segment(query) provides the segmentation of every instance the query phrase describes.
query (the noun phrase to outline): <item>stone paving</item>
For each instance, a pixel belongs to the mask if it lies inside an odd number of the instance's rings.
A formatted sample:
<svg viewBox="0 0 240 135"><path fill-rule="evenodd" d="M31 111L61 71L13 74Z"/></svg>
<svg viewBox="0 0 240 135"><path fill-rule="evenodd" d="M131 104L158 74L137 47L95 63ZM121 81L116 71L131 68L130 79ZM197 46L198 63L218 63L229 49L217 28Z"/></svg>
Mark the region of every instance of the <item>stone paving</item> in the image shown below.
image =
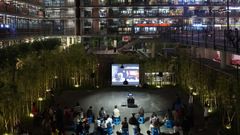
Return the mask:
<svg viewBox="0 0 240 135"><path fill-rule="evenodd" d="M68 106L73 107L78 101L85 111L89 106L93 106L93 110L96 116L101 107L104 107L108 114L112 114L112 112L114 105L117 105L121 113L121 118L127 117L128 118L134 113L138 112L140 105L144 108L145 112L145 116L148 120L153 111L159 114L166 111L167 109L171 107L175 99L177 94L182 98L183 103L186 103L187 99L186 95L176 88L156 89L148 89L132 88L115 88L101 89L91 90L71 91L67 91L63 92L60 96L56 97L56 101L63 106ZM213 120L206 130L201 130L203 126L203 111L201 107L196 105L194 108L194 117L195 127L191 131L192 135L217 135L217 127ZM138 107L136 108L130 108L121 105L125 105L128 93L133 93L135 98L135 102ZM144 135L146 135L146 132L149 128L149 121L144 122L146 123L140 125L141 131ZM114 127L114 135L120 130L120 125ZM161 128L162 132L168 130L172 133L172 129ZM94 128L94 124L91 124L90 132L93 132ZM70 135L75 134L70 131L66 131L66 135ZM129 128L130 135L133 135L133 132L131 126Z"/></svg>

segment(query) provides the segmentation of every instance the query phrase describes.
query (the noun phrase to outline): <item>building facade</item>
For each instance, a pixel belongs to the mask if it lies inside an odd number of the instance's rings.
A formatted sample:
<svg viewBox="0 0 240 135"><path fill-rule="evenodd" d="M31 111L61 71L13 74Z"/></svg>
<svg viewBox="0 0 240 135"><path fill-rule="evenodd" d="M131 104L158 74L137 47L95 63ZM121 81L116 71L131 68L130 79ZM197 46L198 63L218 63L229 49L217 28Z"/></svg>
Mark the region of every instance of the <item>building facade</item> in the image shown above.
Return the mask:
<svg viewBox="0 0 240 135"><path fill-rule="evenodd" d="M10 45L21 42L31 42L37 39L37 40L47 36L61 37L63 44L69 45L74 43L78 41L78 38L76 32L76 6L74 0L1 0L0 3L0 46L2 47Z"/></svg>
<svg viewBox="0 0 240 135"><path fill-rule="evenodd" d="M227 1L223 0L82 0L80 4L80 32L80 36L113 35L148 35L155 36L159 34L167 28L171 28L175 29L180 27L185 28L200 29L207 28L209 29L213 27L217 29L225 29L228 21L227 16L229 10L229 22L231 28L239 28L240 22L239 16L240 8L236 5L239 5L239 1L235 0L231 0ZM229 5L227 4L229 1Z"/></svg>
<svg viewBox="0 0 240 135"><path fill-rule="evenodd" d="M212 30L213 28L219 30L224 30L228 25L230 29L240 28L240 9L238 5L240 5L238 0L155 0L0 0L0 46L10 45L20 40L24 42L26 37L28 41L32 41L32 38L37 38L43 36L60 36L67 45L81 41L81 39L89 39L93 37L120 37L118 38L126 37L126 39L144 37L161 37L162 33L168 31L173 31L177 29L189 29L200 30L205 29Z"/></svg>

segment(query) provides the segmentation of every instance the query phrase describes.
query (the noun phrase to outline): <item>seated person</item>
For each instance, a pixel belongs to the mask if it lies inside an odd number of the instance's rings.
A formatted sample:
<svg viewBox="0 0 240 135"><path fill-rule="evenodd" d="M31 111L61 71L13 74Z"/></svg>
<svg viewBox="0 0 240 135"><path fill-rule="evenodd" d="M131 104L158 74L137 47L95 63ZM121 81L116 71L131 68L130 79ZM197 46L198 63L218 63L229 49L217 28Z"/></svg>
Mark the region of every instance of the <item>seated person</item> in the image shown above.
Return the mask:
<svg viewBox="0 0 240 135"><path fill-rule="evenodd" d="M128 95L127 101L128 105L134 105L135 101L134 97L133 99L133 95L134 94L130 93Z"/></svg>

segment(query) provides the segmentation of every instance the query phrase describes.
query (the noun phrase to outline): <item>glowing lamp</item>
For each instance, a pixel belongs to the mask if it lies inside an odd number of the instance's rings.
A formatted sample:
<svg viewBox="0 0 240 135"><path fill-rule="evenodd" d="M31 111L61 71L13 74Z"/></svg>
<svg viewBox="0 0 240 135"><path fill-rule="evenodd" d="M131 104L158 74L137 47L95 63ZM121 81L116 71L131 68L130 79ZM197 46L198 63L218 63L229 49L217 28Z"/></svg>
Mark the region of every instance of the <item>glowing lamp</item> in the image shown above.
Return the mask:
<svg viewBox="0 0 240 135"><path fill-rule="evenodd" d="M96 87L97 88L99 88L98 84Z"/></svg>
<svg viewBox="0 0 240 135"><path fill-rule="evenodd" d="M50 89L46 89L46 92L50 92L51 90Z"/></svg>
<svg viewBox="0 0 240 135"><path fill-rule="evenodd" d="M134 95L132 93L128 93L128 97L132 97Z"/></svg>
<svg viewBox="0 0 240 135"><path fill-rule="evenodd" d="M56 79L59 77L56 75L53 77Z"/></svg>
<svg viewBox="0 0 240 135"><path fill-rule="evenodd" d="M33 115L35 114L31 113L30 112L29 117L33 118L35 116Z"/></svg>
<svg viewBox="0 0 240 135"><path fill-rule="evenodd" d="M225 125L226 130L227 129L231 129L231 123L229 123Z"/></svg>
<svg viewBox="0 0 240 135"><path fill-rule="evenodd" d="M208 110L209 113L212 113L213 111L212 107L211 109L210 107Z"/></svg>
<svg viewBox="0 0 240 135"><path fill-rule="evenodd" d="M191 93L195 96L199 94L196 92Z"/></svg>
<svg viewBox="0 0 240 135"><path fill-rule="evenodd" d="M79 84L75 84L74 87L78 88L79 86Z"/></svg>
<svg viewBox="0 0 240 135"><path fill-rule="evenodd" d="M43 101L43 99L44 98L40 97L39 96L38 101Z"/></svg>
<svg viewBox="0 0 240 135"><path fill-rule="evenodd" d="M161 86L159 85L155 86L158 88L161 88Z"/></svg>

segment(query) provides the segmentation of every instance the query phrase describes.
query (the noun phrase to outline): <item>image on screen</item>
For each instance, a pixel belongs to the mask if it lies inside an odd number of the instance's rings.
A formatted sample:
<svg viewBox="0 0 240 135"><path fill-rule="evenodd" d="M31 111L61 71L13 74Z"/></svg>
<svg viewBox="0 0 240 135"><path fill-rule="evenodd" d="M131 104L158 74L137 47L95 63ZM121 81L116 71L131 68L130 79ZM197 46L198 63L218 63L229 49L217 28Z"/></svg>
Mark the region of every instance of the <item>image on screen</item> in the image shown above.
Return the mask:
<svg viewBox="0 0 240 135"><path fill-rule="evenodd" d="M124 86L122 85L129 86L134 86L139 85L139 64L112 64L112 85L115 86ZM127 84L126 82L127 80Z"/></svg>

